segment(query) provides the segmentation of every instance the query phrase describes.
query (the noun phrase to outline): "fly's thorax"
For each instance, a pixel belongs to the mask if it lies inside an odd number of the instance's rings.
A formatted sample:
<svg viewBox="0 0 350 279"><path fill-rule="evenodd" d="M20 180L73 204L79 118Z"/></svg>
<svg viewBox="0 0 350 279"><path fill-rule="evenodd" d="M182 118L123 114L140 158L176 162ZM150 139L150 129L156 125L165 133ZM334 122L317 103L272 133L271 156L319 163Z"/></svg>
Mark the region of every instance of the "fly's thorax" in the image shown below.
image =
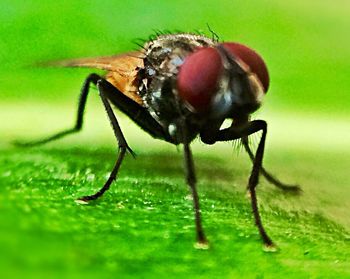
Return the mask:
<svg viewBox="0 0 350 279"><path fill-rule="evenodd" d="M144 83L146 88L152 84L154 80L167 78L177 75L179 67L183 64L186 57L200 47L205 47L212 46L216 43L210 39L203 36L187 34L178 34L174 35L164 35L157 37L158 38L145 44L144 49L144 79L145 79ZM147 89L144 93L145 94L149 93Z"/></svg>
<svg viewBox="0 0 350 279"><path fill-rule="evenodd" d="M183 34L178 34L174 35L163 35L145 45L144 69L140 73L140 82L139 91L144 103L151 114L168 132L173 138L180 138L178 124L185 118L188 123L186 125L190 127L194 135L198 129L198 121L191 111L184 104L178 97L176 82L179 69L188 55L201 47L213 46L215 43L210 39L199 35Z"/></svg>
<svg viewBox="0 0 350 279"><path fill-rule="evenodd" d="M148 110L155 120L163 126L164 130L168 133L175 143L183 143L183 136L181 132L181 126L186 125L188 129L187 137L191 140L196 136L200 128L201 118L198 118L197 115L190 111L178 97L176 85L176 75L169 76L171 77L163 76L157 77L153 79L148 90L147 94L145 94L144 99L148 106Z"/></svg>

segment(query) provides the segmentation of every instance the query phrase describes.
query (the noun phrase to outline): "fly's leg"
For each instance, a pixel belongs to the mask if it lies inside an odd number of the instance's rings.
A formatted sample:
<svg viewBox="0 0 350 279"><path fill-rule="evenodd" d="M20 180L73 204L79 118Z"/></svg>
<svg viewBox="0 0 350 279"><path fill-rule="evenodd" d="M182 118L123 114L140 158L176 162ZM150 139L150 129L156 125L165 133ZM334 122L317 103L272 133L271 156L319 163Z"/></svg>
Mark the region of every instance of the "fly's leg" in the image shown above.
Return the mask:
<svg viewBox="0 0 350 279"><path fill-rule="evenodd" d="M260 171L261 173L265 178L265 179L278 188L284 191L291 193L298 194L302 192L302 189L297 185L290 185L282 182L276 178L267 171L266 171L264 167L262 166ZM242 138L242 142L246 151L248 154L252 162L254 162L254 155L249 146L247 137L243 137L245 138Z"/></svg>
<svg viewBox="0 0 350 279"><path fill-rule="evenodd" d="M195 216L195 221L197 238L197 242L196 247L202 249L207 249L208 245L204 232L201 221L201 213L200 209L198 193L196 187L196 178L194 165L192 153L190 148L189 143L185 142L183 146L184 148L184 159L186 174L186 181L190 188L192 194L193 200L193 204Z"/></svg>
<svg viewBox="0 0 350 279"><path fill-rule="evenodd" d="M132 154L134 154L129 147L121 130L117 120L109 102L106 96L106 91L109 83L103 79L97 80L97 89L98 87L100 97L104 106L109 119L111 125L118 143L119 149L119 153L116 162L108 179L103 186L99 191L92 195L84 196L77 200L80 201L86 202L97 199L101 196L109 189L111 184L116 178L121 165L127 151L128 151Z"/></svg>
<svg viewBox="0 0 350 279"><path fill-rule="evenodd" d="M66 129L51 136L42 139L31 141L26 142L16 141L12 143L17 146L27 147L40 145L59 139L71 134L75 133L81 130L83 123L83 119L87 98L91 83L96 85L98 80L102 78L98 75L93 73L88 76L85 81L82 87L79 99L76 123L74 127L69 129Z"/></svg>
<svg viewBox="0 0 350 279"><path fill-rule="evenodd" d="M59 139L67 135L80 131L83 124L83 117L90 86L91 83L97 86L103 103L115 135L117 139L120 151L117 160L107 181L101 189L93 195L83 197L78 200L85 202L96 199L104 194L109 188L112 182L116 179L119 169L127 151L134 155L132 151L128 146L119 126L118 122L112 110L110 103L111 101L119 109L127 115L137 124L143 129L155 138L159 138L171 142L171 138L167 132L163 128L150 114L145 108L126 96L103 78L96 74L90 74L86 79L82 87L78 107L76 123L74 127L69 129L64 130L46 138L28 142L15 142L14 144L27 147L39 145L47 143L51 141Z"/></svg>
<svg viewBox="0 0 350 279"><path fill-rule="evenodd" d="M259 233L266 248L270 249L274 249L274 243L268 235L262 223L258 207L256 192L256 188L258 184L259 180L259 174L261 170L262 166L263 157L266 137L267 129L267 125L265 121L259 120L254 120L243 125L239 127L232 126L226 129L220 130L214 133L201 133L201 138L204 143L212 144L218 141L227 141L234 140L246 137L257 132L262 131L262 135L253 161L253 166L249 180L248 185L248 189L250 193L251 202L253 215L254 215L255 223L258 229Z"/></svg>

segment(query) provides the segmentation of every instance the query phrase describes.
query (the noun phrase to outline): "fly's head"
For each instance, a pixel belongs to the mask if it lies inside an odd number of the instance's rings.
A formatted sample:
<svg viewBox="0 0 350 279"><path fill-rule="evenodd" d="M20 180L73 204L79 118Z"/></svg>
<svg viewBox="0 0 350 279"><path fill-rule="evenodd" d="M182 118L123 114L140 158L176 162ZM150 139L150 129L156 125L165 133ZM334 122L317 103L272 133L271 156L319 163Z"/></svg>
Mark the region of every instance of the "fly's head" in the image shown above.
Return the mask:
<svg viewBox="0 0 350 279"><path fill-rule="evenodd" d="M261 56L247 46L237 43L226 42L218 44L212 47L204 47L198 49L188 56L180 67L177 79L177 87L179 96L189 108L193 112L205 115L210 118L231 118L238 117L242 115L248 115L260 107L263 98L269 87L269 76L266 65Z"/></svg>

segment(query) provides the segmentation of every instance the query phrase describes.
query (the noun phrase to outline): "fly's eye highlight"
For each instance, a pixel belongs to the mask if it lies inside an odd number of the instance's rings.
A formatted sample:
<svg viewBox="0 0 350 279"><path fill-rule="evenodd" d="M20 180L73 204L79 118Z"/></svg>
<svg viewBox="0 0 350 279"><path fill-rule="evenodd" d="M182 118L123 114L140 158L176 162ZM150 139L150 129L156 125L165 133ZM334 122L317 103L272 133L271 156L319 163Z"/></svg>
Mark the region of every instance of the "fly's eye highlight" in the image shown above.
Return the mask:
<svg viewBox="0 0 350 279"><path fill-rule="evenodd" d="M265 93L268 91L270 81L268 72L267 67L262 57L256 52L252 49L242 44L231 42L226 42L221 45L230 53L245 63L250 69L258 78L262 85Z"/></svg>
<svg viewBox="0 0 350 279"><path fill-rule="evenodd" d="M213 48L208 47L206 48L201 48L188 56L180 68L177 81L177 87L180 98L189 104L198 112L205 112L209 109L212 98L217 90L220 77L223 70L223 66L221 57L217 50Z"/></svg>

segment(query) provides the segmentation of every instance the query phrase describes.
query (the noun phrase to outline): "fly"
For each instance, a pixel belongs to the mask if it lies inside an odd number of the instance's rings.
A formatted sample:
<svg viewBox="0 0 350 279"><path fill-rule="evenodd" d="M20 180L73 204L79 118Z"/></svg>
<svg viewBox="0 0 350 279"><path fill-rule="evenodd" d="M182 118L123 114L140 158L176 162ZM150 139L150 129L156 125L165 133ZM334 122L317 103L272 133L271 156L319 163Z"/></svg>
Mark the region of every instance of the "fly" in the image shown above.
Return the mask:
<svg viewBox="0 0 350 279"><path fill-rule="evenodd" d="M250 115L259 108L269 87L269 75L265 62L259 54L243 44L231 42L220 42L215 38L191 34L169 34L159 36L145 43L141 50L114 56L68 60L52 63L57 66L98 68L107 72L103 77L94 73L88 76L83 84L80 95L76 123L73 128L64 130L44 139L17 144L24 146L40 145L63 137L81 130L86 102L91 84L96 86L112 127L119 146L118 157L108 179L100 190L94 194L82 197L77 200L83 203L99 198L108 190L118 174L120 167L127 152L133 154L121 130L111 105L123 112L152 137L163 140L175 145L181 144L183 148L186 181L192 194L198 247L207 247L207 240L202 226L199 199L196 187L196 174L190 144L194 138L199 137L203 143L208 144L224 141L232 141L240 139L253 164L247 188L250 194L253 216L265 247L274 249L274 243L268 235L261 221L257 203L256 190L260 173L271 183L280 189L292 192L300 192L298 185L288 185L281 182L264 169L262 165L267 128L267 123L263 120L250 120ZM261 137L255 154L248 145L248 136L261 131ZM227 128L220 128L227 118L232 124Z"/></svg>

